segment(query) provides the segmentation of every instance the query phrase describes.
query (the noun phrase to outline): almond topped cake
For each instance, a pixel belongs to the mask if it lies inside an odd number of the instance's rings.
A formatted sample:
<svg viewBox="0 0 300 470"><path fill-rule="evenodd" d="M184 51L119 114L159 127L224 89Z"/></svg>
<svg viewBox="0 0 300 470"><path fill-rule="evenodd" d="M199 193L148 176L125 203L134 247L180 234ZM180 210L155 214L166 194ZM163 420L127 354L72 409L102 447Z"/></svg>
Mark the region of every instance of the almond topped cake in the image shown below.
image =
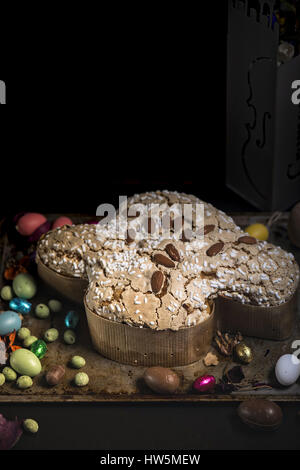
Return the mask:
<svg viewBox="0 0 300 470"><path fill-rule="evenodd" d="M97 314L114 321L123 322L129 325L160 330L167 329L176 330L199 324L209 317L211 300L220 295L243 303L264 307L277 306L287 301L296 291L299 279L299 268L292 254L267 242L259 241L242 231L228 215L196 197L169 191L158 191L133 196L128 201L128 226L126 219L122 220L122 210L117 219L104 225L89 225L67 226L50 232L43 237L38 246L38 254L43 263L55 271L72 277L88 276L89 284L86 299L88 307ZM138 209L134 212L135 205L141 204L147 208L154 206L149 214L141 218ZM182 205L190 205L187 217L182 217ZM164 215L170 211L171 221L167 220ZM185 220L190 222L189 229L185 229ZM116 230L121 227L122 236Z"/></svg>

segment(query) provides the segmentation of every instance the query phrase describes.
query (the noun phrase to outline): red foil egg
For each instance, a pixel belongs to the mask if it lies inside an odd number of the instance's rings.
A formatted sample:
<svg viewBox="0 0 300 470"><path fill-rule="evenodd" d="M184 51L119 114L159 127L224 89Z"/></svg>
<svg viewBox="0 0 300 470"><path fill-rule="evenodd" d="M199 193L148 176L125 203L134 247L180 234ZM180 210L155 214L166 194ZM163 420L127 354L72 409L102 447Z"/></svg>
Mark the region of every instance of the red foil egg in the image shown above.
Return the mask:
<svg viewBox="0 0 300 470"><path fill-rule="evenodd" d="M18 222L16 227L19 233L24 236L29 236L33 234L37 228L44 224L47 220L45 216L39 213L26 213L26 214L19 218Z"/></svg>
<svg viewBox="0 0 300 470"><path fill-rule="evenodd" d="M214 389L216 382L215 377L211 375L203 375L205 376L198 377L193 384L193 389L197 391L198 392L206 392L211 391Z"/></svg>

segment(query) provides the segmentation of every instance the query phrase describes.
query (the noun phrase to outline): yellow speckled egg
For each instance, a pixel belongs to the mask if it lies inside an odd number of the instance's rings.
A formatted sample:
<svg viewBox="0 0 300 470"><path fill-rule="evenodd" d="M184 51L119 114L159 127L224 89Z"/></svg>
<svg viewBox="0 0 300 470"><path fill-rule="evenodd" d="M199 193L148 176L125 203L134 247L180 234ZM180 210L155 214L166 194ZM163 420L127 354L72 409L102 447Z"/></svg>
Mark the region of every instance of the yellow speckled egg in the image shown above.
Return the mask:
<svg viewBox="0 0 300 470"><path fill-rule="evenodd" d="M269 235L269 231L267 227L263 224L259 223L254 223L256 224L252 224L247 227L246 226L245 232L259 240L264 241L268 240Z"/></svg>

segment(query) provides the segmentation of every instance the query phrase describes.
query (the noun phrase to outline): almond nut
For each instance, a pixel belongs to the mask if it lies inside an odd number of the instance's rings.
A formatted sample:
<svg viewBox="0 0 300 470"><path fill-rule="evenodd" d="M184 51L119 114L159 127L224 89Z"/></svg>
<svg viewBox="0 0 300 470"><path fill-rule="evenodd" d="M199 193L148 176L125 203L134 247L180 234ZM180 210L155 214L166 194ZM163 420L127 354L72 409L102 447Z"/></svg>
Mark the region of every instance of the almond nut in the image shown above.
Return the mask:
<svg viewBox="0 0 300 470"><path fill-rule="evenodd" d="M238 243L243 243L247 244L252 245L257 243L257 239L251 236L246 236L248 235L244 236L243 236L238 239Z"/></svg>
<svg viewBox="0 0 300 470"><path fill-rule="evenodd" d="M178 251L173 244L168 244L167 246L166 244L165 250L172 260L179 262L180 260L180 256Z"/></svg>
<svg viewBox="0 0 300 470"><path fill-rule="evenodd" d="M175 266L174 262L169 258L162 254L158 253L156 253L153 258L156 263L159 264L160 264L168 268L174 268Z"/></svg>
<svg viewBox="0 0 300 470"><path fill-rule="evenodd" d="M151 281L151 285L153 293L157 293L161 290L164 280L164 276L162 272L160 271L155 271L152 276Z"/></svg>
<svg viewBox="0 0 300 470"><path fill-rule="evenodd" d="M211 225L213 224L209 225L205 225L204 228L204 235L206 235L211 232L215 229L215 225Z"/></svg>
<svg viewBox="0 0 300 470"><path fill-rule="evenodd" d="M224 245L224 243L222 242L218 242L211 246L206 252L207 256L209 256L211 257L216 255L223 249Z"/></svg>

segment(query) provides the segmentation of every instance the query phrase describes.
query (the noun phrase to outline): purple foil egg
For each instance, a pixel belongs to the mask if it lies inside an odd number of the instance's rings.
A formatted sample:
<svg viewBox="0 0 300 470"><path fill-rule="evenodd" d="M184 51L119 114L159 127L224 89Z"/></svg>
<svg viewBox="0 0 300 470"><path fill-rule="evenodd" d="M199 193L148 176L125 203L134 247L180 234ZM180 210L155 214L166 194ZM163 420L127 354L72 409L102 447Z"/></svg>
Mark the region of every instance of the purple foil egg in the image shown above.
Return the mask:
<svg viewBox="0 0 300 470"><path fill-rule="evenodd" d="M12 220L13 220L14 225L16 225L21 217L27 213L25 212L20 212L18 213L14 216Z"/></svg>
<svg viewBox="0 0 300 470"><path fill-rule="evenodd" d="M87 220L87 224L93 225L97 225L99 223L100 219L92 219L88 221Z"/></svg>
<svg viewBox="0 0 300 470"><path fill-rule="evenodd" d="M41 236L49 231L51 227L51 223L48 221L46 221L35 230L32 235L29 236L28 240L31 244L31 242L35 242L39 240Z"/></svg>
<svg viewBox="0 0 300 470"><path fill-rule="evenodd" d="M205 375L200 377L199 377L194 381L193 385L193 389L197 391L198 392L206 392L211 391L214 389L216 382L215 377L211 375Z"/></svg>

